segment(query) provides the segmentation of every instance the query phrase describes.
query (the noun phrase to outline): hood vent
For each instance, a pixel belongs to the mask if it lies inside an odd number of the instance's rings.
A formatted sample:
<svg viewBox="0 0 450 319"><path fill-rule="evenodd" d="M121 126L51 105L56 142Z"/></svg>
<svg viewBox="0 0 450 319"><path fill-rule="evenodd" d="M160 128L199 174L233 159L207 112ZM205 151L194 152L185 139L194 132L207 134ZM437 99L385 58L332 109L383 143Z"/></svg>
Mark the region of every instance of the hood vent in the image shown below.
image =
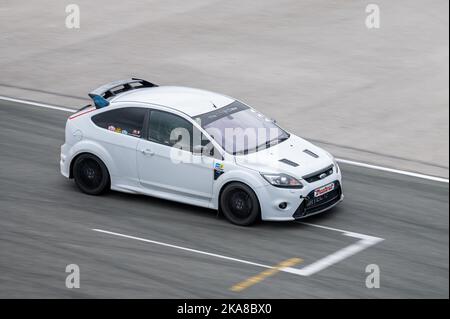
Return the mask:
<svg viewBox="0 0 450 319"><path fill-rule="evenodd" d="M315 158L319 158L319 156L313 152L307 149L306 148L303 152Z"/></svg>
<svg viewBox="0 0 450 319"><path fill-rule="evenodd" d="M287 159L280 159L282 160L278 160L281 162L291 166L296 167L300 165L296 163Z"/></svg>

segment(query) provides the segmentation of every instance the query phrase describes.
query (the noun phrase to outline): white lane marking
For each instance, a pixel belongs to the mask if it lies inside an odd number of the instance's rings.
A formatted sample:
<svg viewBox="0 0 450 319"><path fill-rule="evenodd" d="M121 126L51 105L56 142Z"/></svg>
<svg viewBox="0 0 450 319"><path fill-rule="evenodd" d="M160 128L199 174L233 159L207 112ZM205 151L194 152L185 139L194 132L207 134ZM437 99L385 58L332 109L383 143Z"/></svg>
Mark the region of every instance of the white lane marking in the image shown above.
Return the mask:
<svg viewBox="0 0 450 319"><path fill-rule="evenodd" d="M73 109L56 106L30 101L18 99L2 96L0 96L0 100L19 103L29 105L36 106L44 108L62 111L74 113L77 111Z"/></svg>
<svg viewBox="0 0 450 319"><path fill-rule="evenodd" d="M177 249L195 253L209 256L228 260L242 263L260 267L265 268L273 268L270 266L266 265L252 262L240 259L230 257L198 250L184 247L165 243L157 241L142 238L123 234L104 230L100 229L91 229L94 231L104 233L121 237L145 242L163 246Z"/></svg>
<svg viewBox="0 0 450 319"><path fill-rule="evenodd" d="M360 239L357 243L350 245L315 262L300 269L290 267L280 268L280 271L302 276L310 276L343 260L384 240L385 239L342 230L325 226L318 225L300 222L302 224L309 226L316 227L343 233L343 235ZM100 229L91 229L94 231L121 237L173 248L190 252L209 256L228 260L264 268L274 268L271 266L245 260L208 252L165 243L133 236L123 234Z"/></svg>
<svg viewBox="0 0 450 319"><path fill-rule="evenodd" d="M337 158L336 160L341 163L361 167L377 170L389 172L418 178L430 180L445 183L449 183L449 179L433 176L417 173L401 170L390 168L374 165L348 160Z"/></svg>
<svg viewBox="0 0 450 319"><path fill-rule="evenodd" d="M354 161L342 159L338 158L337 161L345 164L378 170L400 174L423 179L446 183L449 183L449 179L433 176L411 172L374 165ZM0 96L0 100L2 100L20 103L35 106L51 109L69 112L74 113L77 111L76 110L68 108L61 107L49 105L42 103L35 102L13 98L2 96Z"/></svg>
<svg viewBox="0 0 450 319"><path fill-rule="evenodd" d="M304 276L308 276L312 275L329 267L345 259L350 257L355 254L364 250L384 240L384 239L377 237L347 231L335 228L325 226L299 222L300 223L309 226L316 227L328 230L340 232L345 236L353 237L361 240L335 252L319 260L300 269L289 267L281 270L294 274Z"/></svg>

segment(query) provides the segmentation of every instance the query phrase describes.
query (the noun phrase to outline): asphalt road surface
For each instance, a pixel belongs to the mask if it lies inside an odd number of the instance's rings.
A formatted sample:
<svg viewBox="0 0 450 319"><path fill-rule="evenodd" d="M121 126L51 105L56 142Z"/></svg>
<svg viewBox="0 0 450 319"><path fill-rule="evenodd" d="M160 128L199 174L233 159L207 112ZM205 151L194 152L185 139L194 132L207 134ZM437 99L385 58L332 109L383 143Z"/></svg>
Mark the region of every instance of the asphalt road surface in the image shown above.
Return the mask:
<svg viewBox="0 0 450 319"><path fill-rule="evenodd" d="M220 297L231 298L394 298L449 297L449 217L448 184L346 165L342 165L346 200L330 212L304 220L310 224L332 227L327 229L295 222L283 223L264 223L248 228L234 226L210 210L147 197L112 192L102 197L92 197L79 192L73 182L62 177L59 172L59 147L63 143L65 120L70 113L7 102L0 103L0 298L114 297L125 298L200 298ZM239 292L232 291L231 287L263 271L262 267L241 261L273 266L292 258L300 258L304 261L294 267L300 270L327 257L345 254L346 247L354 247L360 239L345 235L341 230L384 239L309 276L279 272ZM80 268L80 289L68 289L65 285L67 264L77 264ZM380 288L367 289L365 267L374 263L380 268ZM158 242L147 242L99 232L92 229L100 229ZM221 255L240 260L223 259Z"/></svg>

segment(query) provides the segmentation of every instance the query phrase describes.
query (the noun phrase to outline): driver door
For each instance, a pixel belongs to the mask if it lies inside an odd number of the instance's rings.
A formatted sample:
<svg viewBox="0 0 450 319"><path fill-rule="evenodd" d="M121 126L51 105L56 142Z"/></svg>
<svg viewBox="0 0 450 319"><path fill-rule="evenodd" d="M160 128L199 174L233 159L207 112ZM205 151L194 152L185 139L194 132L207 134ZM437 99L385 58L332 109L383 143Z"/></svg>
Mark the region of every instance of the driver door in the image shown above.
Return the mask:
<svg viewBox="0 0 450 319"><path fill-rule="evenodd" d="M164 193L165 197L186 202L194 201L200 204L207 205L212 199L212 187L214 179L214 158L193 153L193 130L197 130L190 121L173 113L157 110L150 110L146 138L140 140L137 149L137 162L139 179L142 186L153 193Z"/></svg>

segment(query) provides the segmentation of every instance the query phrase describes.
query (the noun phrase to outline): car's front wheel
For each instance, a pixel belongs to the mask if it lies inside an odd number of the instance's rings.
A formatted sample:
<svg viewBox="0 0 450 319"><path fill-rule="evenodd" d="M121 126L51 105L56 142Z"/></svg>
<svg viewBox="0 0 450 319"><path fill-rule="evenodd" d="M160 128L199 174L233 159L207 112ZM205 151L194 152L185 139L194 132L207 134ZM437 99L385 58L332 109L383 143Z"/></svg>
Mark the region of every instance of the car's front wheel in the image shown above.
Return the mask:
<svg viewBox="0 0 450 319"><path fill-rule="evenodd" d="M260 218L260 207L258 199L253 190L248 186L242 183L237 182L233 182L227 185L226 185L221 194L220 201L220 207L222 212L229 221L237 225L246 226L253 224Z"/></svg>
<svg viewBox="0 0 450 319"><path fill-rule="evenodd" d="M108 188L109 190L110 179L108 171L105 165L98 157L91 154L82 154L76 158L73 167L73 174L75 182L79 189L83 192L90 195L98 195L104 193Z"/></svg>

